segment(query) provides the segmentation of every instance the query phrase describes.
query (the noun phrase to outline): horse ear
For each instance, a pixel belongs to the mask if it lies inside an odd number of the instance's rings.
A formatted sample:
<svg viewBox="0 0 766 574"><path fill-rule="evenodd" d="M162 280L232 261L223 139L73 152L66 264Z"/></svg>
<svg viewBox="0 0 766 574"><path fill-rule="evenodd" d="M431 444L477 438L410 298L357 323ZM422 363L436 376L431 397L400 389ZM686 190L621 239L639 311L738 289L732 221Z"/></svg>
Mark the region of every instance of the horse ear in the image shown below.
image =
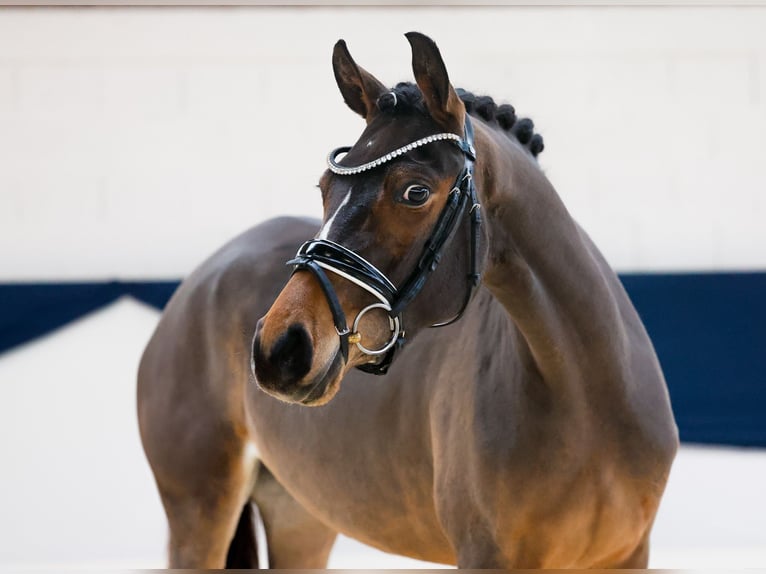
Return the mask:
<svg viewBox="0 0 766 574"><path fill-rule="evenodd" d="M335 78L341 93L348 106L355 112L370 122L376 109L376 103L379 96L389 90L373 76L357 65L351 57L344 40L339 40L334 46L332 62Z"/></svg>
<svg viewBox="0 0 766 574"><path fill-rule="evenodd" d="M410 32L405 35L412 48L412 64L416 82L423 95L425 104L430 114L442 127L458 134L462 133L465 117L465 107L450 82L446 68L439 50L434 41L428 37L418 32Z"/></svg>

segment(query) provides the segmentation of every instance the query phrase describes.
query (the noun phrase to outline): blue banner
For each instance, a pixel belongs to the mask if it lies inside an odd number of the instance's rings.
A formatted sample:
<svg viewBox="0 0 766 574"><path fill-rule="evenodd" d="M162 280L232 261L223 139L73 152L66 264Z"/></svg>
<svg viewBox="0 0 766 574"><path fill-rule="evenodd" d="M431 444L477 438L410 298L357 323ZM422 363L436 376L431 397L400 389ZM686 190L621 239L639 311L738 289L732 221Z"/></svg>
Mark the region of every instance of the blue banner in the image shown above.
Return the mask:
<svg viewBox="0 0 766 574"><path fill-rule="evenodd" d="M682 441L686 442L766 447L766 273L703 273L699 274L623 274L621 278L649 332L663 367ZM0 353L34 339L127 295L161 310L178 285L177 281L149 282L111 282L95 283L20 283L0 285Z"/></svg>

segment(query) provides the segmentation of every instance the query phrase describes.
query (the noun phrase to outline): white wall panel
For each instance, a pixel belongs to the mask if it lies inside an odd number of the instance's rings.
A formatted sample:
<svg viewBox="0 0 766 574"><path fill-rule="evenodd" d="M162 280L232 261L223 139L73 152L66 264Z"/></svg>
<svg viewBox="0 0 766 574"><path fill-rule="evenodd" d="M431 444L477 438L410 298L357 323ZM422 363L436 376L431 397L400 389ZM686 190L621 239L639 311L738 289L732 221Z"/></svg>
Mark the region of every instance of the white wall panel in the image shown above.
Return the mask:
<svg viewBox="0 0 766 574"><path fill-rule="evenodd" d="M513 103L519 113L532 117L547 143L540 162L575 216L619 270L763 269L766 265L766 176L763 169L766 143L766 8L331 8L65 8L3 9L0 13L0 280L173 277L185 274L222 242L250 225L277 214L320 215L316 185L328 149L353 142L363 124L342 104L329 67L332 44L344 36L358 62L389 84L411 78L409 48L401 33L414 28L431 34L439 43L455 84Z"/></svg>

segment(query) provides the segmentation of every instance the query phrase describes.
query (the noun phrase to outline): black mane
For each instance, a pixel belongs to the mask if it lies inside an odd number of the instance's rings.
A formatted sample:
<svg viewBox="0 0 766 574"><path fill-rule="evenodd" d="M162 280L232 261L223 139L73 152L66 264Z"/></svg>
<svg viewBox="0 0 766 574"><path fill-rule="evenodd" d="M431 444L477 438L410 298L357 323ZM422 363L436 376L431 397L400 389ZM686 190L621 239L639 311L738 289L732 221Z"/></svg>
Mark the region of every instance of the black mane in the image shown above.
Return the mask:
<svg viewBox="0 0 766 574"><path fill-rule="evenodd" d="M509 104L497 105L491 96L477 96L471 92L458 88L456 91L463 102L469 114L497 127L513 137L535 157L545 148L542 136L534 132L534 124L530 118L517 119L514 107ZM422 95L417 85L407 82L403 82L396 85L391 91L395 96L390 93L383 94L377 101L378 108L382 111L388 113L415 111L422 113L426 113Z"/></svg>

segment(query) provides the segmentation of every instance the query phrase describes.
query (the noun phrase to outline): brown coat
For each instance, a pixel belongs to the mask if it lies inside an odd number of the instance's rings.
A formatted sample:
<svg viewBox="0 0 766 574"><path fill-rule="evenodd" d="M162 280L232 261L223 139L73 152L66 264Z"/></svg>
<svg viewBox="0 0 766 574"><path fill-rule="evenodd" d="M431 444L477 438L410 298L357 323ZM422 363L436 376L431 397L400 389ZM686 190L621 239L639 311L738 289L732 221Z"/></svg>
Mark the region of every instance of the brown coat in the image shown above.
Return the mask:
<svg viewBox="0 0 766 574"><path fill-rule="evenodd" d="M311 273L291 273L284 263L319 228L316 222L286 218L270 221L236 238L197 269L175 293L144 355L139 372L139 420L143 440L170 522L170 565L177 567L217 567L253 564L248 500L256 502L266 526L271 567L323 567L337 531L386 551L470 568L591 567L646 567L649 534L677 447L677 434L662 373L647 333L614 272L570 215L527 149L497 126L474 117L477 150L476 177L484 219L482 283L460 322L438 330L427 325L454 312L464 290L466 225L457 231L441 264L405 314L408 340L387 375L379 379L352 369L370 359L353 346L347 365L339 358L337 337L325 297ZM460 155L445 142L382 169L355 176L324 175L321 182L325 211L324 234L369 259L397 283L411 269L459 170ZM388 89L353 62L343 43L337 44L333 60L337 82L349 106L367 119L367 128L346 159L357 164L423 135L445 131L461 133L465 108L450 84L437 47L425 36L410 33L415 76L426 108L401 118L381 112L375 102ZM363 290L337 276L331 279L347 316L352 317L371 300ZM401 202L401 191L416 180L430 188L430 199L420 207ZM388 325L382 312L359 328L369 341L385 340Z"/></svg>

